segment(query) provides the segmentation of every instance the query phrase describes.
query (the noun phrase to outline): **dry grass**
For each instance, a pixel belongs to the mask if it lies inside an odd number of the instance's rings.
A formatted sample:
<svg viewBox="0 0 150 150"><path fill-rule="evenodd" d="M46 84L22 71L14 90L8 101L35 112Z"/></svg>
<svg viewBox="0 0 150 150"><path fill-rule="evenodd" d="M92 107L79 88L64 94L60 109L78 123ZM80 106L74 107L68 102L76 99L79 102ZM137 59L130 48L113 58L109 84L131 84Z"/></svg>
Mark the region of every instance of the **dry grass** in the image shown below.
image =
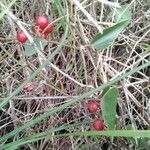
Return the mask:
<svg viewBox="0 0 150 150"><path fill-rule="evenodd" d="M98 30L94 23L89 20L70 0L68 4L69 12L69 33L67 41L63 46L60 52L46 68L46 71L42 71L32 82L33 86L33 90L28 94L21 92L5 107L0 111L0 135L4 135L18 126L46 111L65 102L71 97L78 96L93 87L96 87L114 78L121 73L133 67L134 64L140 64L150 60L150 27L149 23L150 19L150 3L145 0L128 1L124 0L120 4L131 3L133 15L131 22L125 31L118 38L112 46L101 52L96 51L89 45L91 40ZM41 63L38 56L26 57L24 51L23 46L16 41L16 32L20 29L10 17L6 15L0 22L0 40L3 45L0 51L0 99L5 98L21 84L22 80L26 80L31 74ZM118 100L118 118L117 129L127 129L129 124L135 129L149 129L150 123L150 68L147 68L121 81L117 85L120 92ZM52 1L44 0L38 1L26 0L24 1L18 1L12 6L10 10L21 22L23 27L31 34L31 25L33 25L35 16L41 14L47 14L50 20L55 21L55 32L49 36L49 43L42 53L45 58L49 52L58 44L63 32L59 26L61 18L56 11ZM68 149L79 149L81 146L84 149L99 149L100 145L104 149L107 144L110 149L114 149L122 147L127 150L130 147L125 139L121 138L114 141L114 145L106 138L93 138L80 138L69 137L67 138L60 138L48 140L42 140L39 142L21 147L24 149L53 149L57 150ZM87 112L85 105L86 99L84 102L75 105L62 111L47 119L40 124L28 129L19 136L28 135L67 123L80 121L86 118L90 120L94 117ZM103 29L113 24L113 15L110 14L113 8L96 1L83 0L82 5L95 21L99 29ZM96 93L88 99L99 99L101 93ZM81 130L89 130L91 126L86 126ZM18 138L17 134L14 139Z"/></svg>

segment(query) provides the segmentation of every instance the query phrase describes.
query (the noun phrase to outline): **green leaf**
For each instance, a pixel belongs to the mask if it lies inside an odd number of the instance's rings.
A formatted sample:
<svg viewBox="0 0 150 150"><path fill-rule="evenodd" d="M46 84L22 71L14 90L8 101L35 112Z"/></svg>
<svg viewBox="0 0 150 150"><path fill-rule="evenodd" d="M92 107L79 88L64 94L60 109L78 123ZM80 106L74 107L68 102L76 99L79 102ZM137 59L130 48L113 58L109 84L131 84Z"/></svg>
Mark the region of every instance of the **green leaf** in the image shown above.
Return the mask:
<svg viewBox="0 0 150 150"><path fill-rule="evenodd" d="M102 98L102 102L101 100L102 106L102 114L104 121L106 124L108 128L108 130L114 130L116 125L116 109L117 103L118 89L115 87L111 87L113 88L110 88Z"/></svg>
<svg viewBox="0 0 150 150"><path fill-rule="evenodd" d="M103 90L101 95L104 96L106 93L106 91L107 93L110 88L110 86L109 86L104 89Z"/></svg>
<svg viewBox="0 0 150 150"><path fill-rule="evenodd" d="M119 8L115 9L115 18L116 22L125 21L123 20L128 20L128 23L130 21L132 17L132 13L131 10L130 5L126 4L124 5L123 5Z"/></svg>
<svg viewBox="0 0 150 150"><path fill-rule="evenodd" d="M31 56L37 53L37 50L45 49L44 48L47 44L48 43L47 40L44 39L39 37L34 37L33 40L35 44L36 45L31 44L29 40L24 44L25 52L27 56Z"/></svg>
<svg viewBox="0 0 150 150"><path fill-rule="evenodd" d="M25 54L28 56L31 56L37 53L37 51L35 47L36 46L31 45L31 44L28 40L24 45L25 50Z"/></svg>
<svg viewBox="0 0 150 150"><path fill-rule="evenodd" d="M121 22L120 22L111 27L108 28L104 30L102 34L100 33L96 35L92 41L92 45L95 49L100 50L104 49L113 44L114 40L117 38L121 31L122 32L126 26L128 22L128 20L126 20Z"/></svg>

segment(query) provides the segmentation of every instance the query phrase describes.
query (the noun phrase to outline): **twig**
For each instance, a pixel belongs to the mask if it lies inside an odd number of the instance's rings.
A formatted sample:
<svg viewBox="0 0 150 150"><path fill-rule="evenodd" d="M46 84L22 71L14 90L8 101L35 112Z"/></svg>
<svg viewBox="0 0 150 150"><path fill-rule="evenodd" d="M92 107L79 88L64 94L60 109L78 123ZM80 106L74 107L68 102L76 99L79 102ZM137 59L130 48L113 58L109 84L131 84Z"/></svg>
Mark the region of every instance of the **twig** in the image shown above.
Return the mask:
<svg viewBox="0 0 150 150"><path fill-rule="evenodd" d="M32 96L34 97L15 97L12 99L21 100L27 100L40 99L44 99L42 100L47 99L68 99L77 97L75 96L50 96L42 97L38 97ZM1 98L0 98L1 101L3 99Z"/></svg>
<svg viewBox="0 0 150 150"><path fill-rule="evenodd" d="M77 81L71 77L67 74L62 71L57 67L53 64L51 63L50 62L50 66L57 71L72 81L82 87L88 87L93 88L93 86L91 85L85 85Z"/></svg>
<svg viewBox="0 0 150 150"><path fill-rule="evenodd" d="M77 6L78 8L79 6L79 8L87 17L92 23L96 26L100 33L104 32L103 31L102 29L98 24L93 18L84 8L79 2L78 0L73 0L74 2Z"/></svg>
<svg viewBox="0 0 150 150"><path fill-rule="evenodd" d="M122 7L120 6L119 3L109 1L105 0L96 0L104 4L118 8Z"/></svg>

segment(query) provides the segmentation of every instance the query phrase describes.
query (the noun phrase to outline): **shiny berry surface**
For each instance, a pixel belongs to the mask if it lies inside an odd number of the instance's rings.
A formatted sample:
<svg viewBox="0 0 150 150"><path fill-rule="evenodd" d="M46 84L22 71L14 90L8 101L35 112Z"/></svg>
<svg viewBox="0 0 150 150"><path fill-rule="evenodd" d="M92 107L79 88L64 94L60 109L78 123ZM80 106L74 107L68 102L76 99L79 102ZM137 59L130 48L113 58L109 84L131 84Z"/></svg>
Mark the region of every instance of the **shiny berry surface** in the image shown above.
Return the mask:
<svg viewBox="0 0 150 150"><path fill-rule="evenodd" d="M102 120L98 119L97 119L93 121L93 126L95 130L99 131L104 130L104 124Z"/></svg>
<svg viewBox="0 0 150 150"><path fill-rule="evenodd" d="M100 108L100 104L99 103L95 101L90 101L92 102L88 102L87 105L88 110L90 113L94 113L98 111Z"/></svg>
<svg viewBox="0 0 150 150"><path fill-rule="evenodd" d="M36 26L38 26L42 29L43 29L48 26L48 20L47 16L41 15L43 16L38 16L36 17L36 21L35 22Z"/></svg>
<svg viewBox="0 0 150 150"><path fill-rule="evenodd" d="M17 33L17 40L22 43L25 43L27 40L27 38L24 32L22 31L21 31Z"/></svg>
<svg viewBox="0 0 150 150"><path fill-rule="evenodd" d="M102 120L98 119L97 119L93 121L93 126L95 130L99 131L104 130L104 124Z"/></svg>

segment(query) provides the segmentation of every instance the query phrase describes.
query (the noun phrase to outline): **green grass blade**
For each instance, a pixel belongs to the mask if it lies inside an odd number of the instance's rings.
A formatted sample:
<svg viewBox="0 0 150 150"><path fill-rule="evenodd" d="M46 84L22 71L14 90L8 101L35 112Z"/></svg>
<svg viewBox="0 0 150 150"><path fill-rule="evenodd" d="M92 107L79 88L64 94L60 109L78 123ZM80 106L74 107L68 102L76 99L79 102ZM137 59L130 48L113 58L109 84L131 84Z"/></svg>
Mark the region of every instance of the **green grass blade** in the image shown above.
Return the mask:
<svg viewBox="0 0 150 150"><path fill-rule="evenodd" d="M63 16L65 18L61 20L62 27L65 28L66 25L65 25L67 21L68 22L68 18L66 18L66 12L67 12L67 9L66 10L62 7L61 2L60 0L55 0L54 3L56 8L57 8L58 12L59 13L59 16ZM65 11L64 10L65 10ZM66 12L65 12L66 11Z"/></svg>
<svg viewBox="0 0 150 150"><path fill-rule="evenodd" d="M1 7L2 11L0 14L0 20L1 20L10 8L14 5L17 0L15 0L11 1L12 2L8 5L9 6L5 8L7 9L2 9ZM3 4L0 0L0 5L2 8Z"/></svg>
<svg viewBox="0 0 150 150"><path fill-rule="evenodd" d="M150 138L150 130L110 130L106 131L93 131L77 132L65 134L59 135L62 136L101 136L116 137L130 137L139 138L137 137L146 138Z"/></svg>
<svg viewBox="0 0 150 150"><path fill-rule="evenodd" d="M74 124L69 125L67 124L60 126L60 127L48 130L45 132L38 133L33 135L31 135L27 137L25 137L16 141L6 144L2 146L1 145L1 149L3 149L14 148L12 147L17 148L19 146L29 143L33 142L46 138L50 138L56 135L52 135L50 134L53 133L57 134L56 133L57 131L61 131L62 130L72 128L74 127L78 127L86 123L87 123L87 121L83 121L85 122L82 122Z"/></svg>
<svg viewBox="0 0 150 150"><path fill-rule="evenodd" d="M115 137L128 137L139 138L137 137L144 138L150 138L150 130L119 130L110 130L106 131L90 131L80 132L76 132L64 134L62 134L54 135L53 137L71 136L79 136L96 137L100 136ZM67 127L62 126L58 128L53 130L49 130L48 132L43 132L39 134L31 135L33 136L26 137L17 141L4 145L2 148L7 148L11 147L11 148L32 142L33 142L46 138L50 138L49 134L54 132L69 128L76 126L82 125L81 124L80 122L79 124L71 125L65 126Z"/></svg>

